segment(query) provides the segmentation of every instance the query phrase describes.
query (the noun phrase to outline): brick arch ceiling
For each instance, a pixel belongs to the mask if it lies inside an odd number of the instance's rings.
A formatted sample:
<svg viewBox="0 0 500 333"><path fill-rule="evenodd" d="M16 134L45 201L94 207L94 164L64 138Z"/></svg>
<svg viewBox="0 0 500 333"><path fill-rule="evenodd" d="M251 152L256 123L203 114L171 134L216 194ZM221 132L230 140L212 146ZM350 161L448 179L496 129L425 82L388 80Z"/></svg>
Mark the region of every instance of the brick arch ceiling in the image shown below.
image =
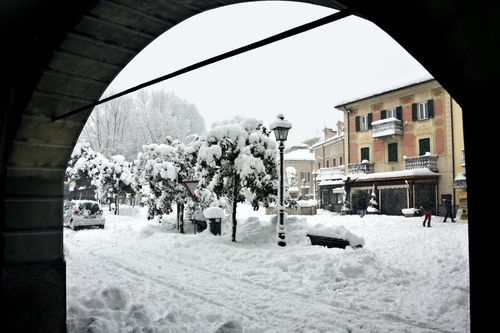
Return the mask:
<svg viewBox="0 0 500 333"><path fill-rule="evenodd" d="M2 91L2 107L5 115L2 124L2 165L14 168L64 168L68 157L91 110L51 123L50 118L97 101L108 85L136 54L160 35L175 25L196 14L225 5L244 2L236 0L194 0L146 1L124 0L89 0L80 2L32 0L30 9L24 2L14 2L9 9L15 14L1 19L7 53L6 90ZM363 1L353 0L330 1L329 0L304 1L337 9L354 8L359 16L367 18L382 28L412 54L451 94L460 103L466 103L471 92L487 88L493 83L498 84L499 66L492 67L499 46L491 43L495 53L490 55L474 47L494 37L487 35L484 22L480 25L474 23L474 18L479 16L490 17L499 12L499 6L492 3L487 6L470 1L461 1L460 5L440 4L435 1L373 1L366 5ZM349 52L340 45L339 52ZM480 35L484 40L477 40Z"/></svg>
<svg viewBox="0 0 500 333"><path fill-rule="evenodd" d="M2 112L0 123L0 185L2 192L0 211L3 221L2 230L3 284L11 286L13 291L2 289L7 302L18 290L10 283L31 281L22 271L28 263L62 263L62 182L67 161L91 110L54 122L50 121L53 117L97 101L113 79L130 60L157 37L183 20L205 11L227 5L244 2L236 0L84 0L78 1L56 0L27 0L23 1L1 1L0 6L0 38L3 69L1 73L0 105ZM384 0L374 1L352 0L317 0L304 2L339 9L352 8L358 16L372 21L396 40L440 82L463 108L468 187L469 193L479 193L477 185L480 155L473 147L475 123L472 118L475 111L488 111L491 107L488 99L495 97L500 86L500 44L498 36L500 29L500 2L491 0L436 1L430 0ZM54 305L43 307L52 311L46 318L59 318L65 307L53 294L66 292L62 286L59 290L47 292L48 299L54 299ZM480 207L471 196L469 200L469 222L473 221ZM20 308L21 312L36 306L27 300ZM38 293L46 292L42 284L36 283ZM9 313L16 326L16 308ZM37 208L42 214L23 214ZM469 223L470 237L474 234L474 223ZM475 299L471 286L471 308ZM470 238L469 244L471 255L474 246ZM350 52L339 45L339 52ZM47 328L54 321L46 320ZM61 285L64 278L63 271L60 275ZM30 244L38 244L33 251ZM31 314L39 313L35 307Z"/></svg>

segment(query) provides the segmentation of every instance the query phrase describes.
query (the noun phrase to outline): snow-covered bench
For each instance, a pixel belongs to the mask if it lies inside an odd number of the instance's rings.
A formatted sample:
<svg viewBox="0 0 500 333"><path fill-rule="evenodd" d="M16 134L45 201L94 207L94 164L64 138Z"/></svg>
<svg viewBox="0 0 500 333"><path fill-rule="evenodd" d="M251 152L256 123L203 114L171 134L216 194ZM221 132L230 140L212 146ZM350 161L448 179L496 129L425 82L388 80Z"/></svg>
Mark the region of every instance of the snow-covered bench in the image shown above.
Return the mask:
<svg viewBox="0 0 500 333"><path fill-rule="evenodd" d="M365 243L363 238L357 236L346 230L343 226L339 226L327 227L320 225L316 225L316 226L309 228L307 235L310 239L312 245L326 246L328 248L340 248L344 249L348 246L355 248L362 248Z"/></svg>
<svg viewBox="0 0 500 333"><path fill-rule="evenodd" d="M313 245L325 246L328 248L340 248L344 249L348 246L350 246L350 242L346 240L338 238L322 236L308 234L307 236L310 238L312 246ZM360 248L363 246L359 244L355 246L356 248Z"/></svg>

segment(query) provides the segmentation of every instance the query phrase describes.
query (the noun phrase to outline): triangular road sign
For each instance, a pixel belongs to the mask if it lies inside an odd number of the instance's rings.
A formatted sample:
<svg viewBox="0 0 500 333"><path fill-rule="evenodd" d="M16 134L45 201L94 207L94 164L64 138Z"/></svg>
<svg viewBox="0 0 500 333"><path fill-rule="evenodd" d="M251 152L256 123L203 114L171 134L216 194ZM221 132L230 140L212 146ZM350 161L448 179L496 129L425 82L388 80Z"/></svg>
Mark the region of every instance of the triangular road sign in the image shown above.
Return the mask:
<svg viewBox="0 0 500 333"><path fill-rule="evenodd" d="M195 191L199 182L199 180L183 180L182 182L184 186L188 192L189 196L193 199L196 199Z"/></svg>

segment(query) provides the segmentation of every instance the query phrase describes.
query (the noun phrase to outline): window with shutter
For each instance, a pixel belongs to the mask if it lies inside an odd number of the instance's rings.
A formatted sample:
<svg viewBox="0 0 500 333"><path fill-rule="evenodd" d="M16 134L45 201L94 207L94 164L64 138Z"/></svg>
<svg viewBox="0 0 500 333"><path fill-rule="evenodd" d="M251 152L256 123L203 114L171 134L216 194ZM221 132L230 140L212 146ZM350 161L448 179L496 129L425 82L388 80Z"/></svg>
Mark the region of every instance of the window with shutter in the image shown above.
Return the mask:
<svg viewBox="0 0 500 333"><path fill-rule="evenodd" d="M357 128L357 131L361 131L366 131L371 128L371 124L369 115L362 115L364 116L359 116L359 119L358 118L356 124ZM359 130L358 129L358 120L359 120Z"/></svg>
<svg viewBox="0 0 500 333"><path fill-rule="evenodd" d="M367 147L363 148L360 149L361 157L361 161L365 160L369 161L370 159L369 152L369 148Z"/></svg>
<svg viewBox="0 0 500 333"><path fill-rule="evenodd" d="M418 103L418 119L420 120L424 120L429 119L429 115L428 104L427 102L420 102L422 103Z"/></svg>
<svg viewBox="0 0 500 333"><path fill-rule="evenodd" d="M397 119L402 121L402 107L400 106L399 105L396 109L396 117Z"/></svg>
<svg viewBox="0 0 500 333"><path fill-rule="evenodd" d="M394 108L392 109L390 109L386 111L387 118L396 117L396 109Z"/></svg>
<svg viewBox="0 0 500 333"><path fill-rule="evenodd" d="M419 156L425 155L428 151L429 153L431 152L430 147L430 139L428 138L424 138L426 139L420 139L419 142Z"/></svg>
<svg viewBox="0 0 500 333"><path fill-rule="evenodd" d="M398 160L398 154L397 143L390 143L387 145L388 153L388 162L397 162Z"/></svg>
<svg viewBox="0 0 500 333"><path fill-rule="evenodd" d="M426 120L434 117L434 104L432 99L425 102L423 102L412 104L412 119L413 121L420 120Z"/></svg>

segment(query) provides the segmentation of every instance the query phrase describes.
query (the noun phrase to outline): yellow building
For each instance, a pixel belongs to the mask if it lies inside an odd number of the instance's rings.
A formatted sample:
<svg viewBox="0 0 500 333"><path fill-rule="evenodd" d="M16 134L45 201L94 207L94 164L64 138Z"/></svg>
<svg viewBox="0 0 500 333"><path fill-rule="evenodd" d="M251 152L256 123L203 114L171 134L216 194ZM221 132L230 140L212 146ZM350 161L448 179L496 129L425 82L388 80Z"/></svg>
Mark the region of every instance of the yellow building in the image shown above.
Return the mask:
<svg viewBox="0 0 500 333"><path fill-rule="evenodd" d="M343 112L346 131L344 145L347 161L344 171L345 176L353 180L349 200L352 204L353 211L356 211L356 201L362 192L375 193L378 203L378 209L381 214L400 215L404 208L420 207L429 201L434 215L444 215L444 209L441 198L448 194L453 196L454 211L459 207L466 208L467 197L465 175L464 145L461 108L435 79L430 79L335 106L335 108Z"/></svg>
<svg viewBox="0 0 500 333"><path fill-rule="evenodd" d="M467 200L466 164L464 144L464 140L462 119L462 110L458 104L452 99L452 131L453 129L452 138L453 142L452 143L454 157L453 164L453 173L455 178L453 183L454 191L454 204L458 207L457 212L457 218L462 219L467 219L467 208L468 210Z"/></svg>

